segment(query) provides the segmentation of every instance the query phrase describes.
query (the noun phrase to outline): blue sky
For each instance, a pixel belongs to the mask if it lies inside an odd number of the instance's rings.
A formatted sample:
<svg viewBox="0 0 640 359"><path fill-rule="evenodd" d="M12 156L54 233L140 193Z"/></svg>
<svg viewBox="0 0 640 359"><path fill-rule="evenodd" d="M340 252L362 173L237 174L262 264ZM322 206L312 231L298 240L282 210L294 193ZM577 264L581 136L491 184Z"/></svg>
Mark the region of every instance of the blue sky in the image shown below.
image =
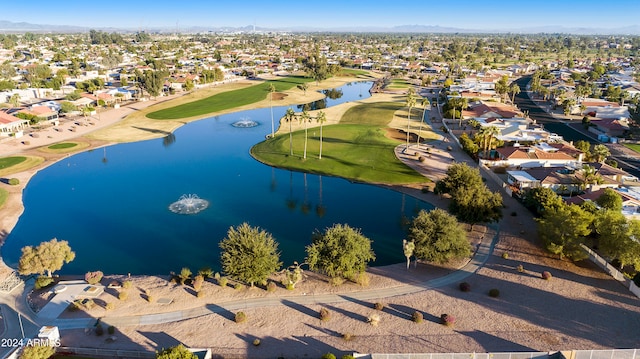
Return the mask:
<svg viewBox="0 0 640 359"><path fill-rule="evenodd" d="M501 29L551 25L568 27L613 28L640 24L640 0L597 1L589 0L541 0L529 1L475 0L439 1L427 0L389 1L373 0L369 1L335 0L314 1L304 0L290 1L248 0L242 1L206 0L127 0L94 1L78 0L4 0L0 20L41 24L72 25L91 27L115 27L141 29L160 26L165 27L209 26L213 27L254 25L272 28L284 28L294 26L310 26L330 29L345 26L377 26L390 27L400 25L435 25L468 29Z"/></svg>

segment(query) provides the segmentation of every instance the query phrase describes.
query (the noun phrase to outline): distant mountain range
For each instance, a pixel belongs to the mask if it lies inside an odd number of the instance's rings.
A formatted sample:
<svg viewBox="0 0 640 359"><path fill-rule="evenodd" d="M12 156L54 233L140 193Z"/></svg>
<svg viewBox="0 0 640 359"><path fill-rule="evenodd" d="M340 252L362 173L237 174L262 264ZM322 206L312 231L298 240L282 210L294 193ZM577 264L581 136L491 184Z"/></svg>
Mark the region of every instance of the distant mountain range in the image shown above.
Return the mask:
<svg viewBox="0 0 640 359"><path fill-rule="evenodd" d="M249 25L240 27L190 26L177 28L173 27L153 27L143 28L148 32L172 33L177 31L183 33L224 32L250 32L254 31L267 32L340 32L373 33L445 33L449 34L456 33L478 33L501 34L507 33L530 34L548 33L553 34L557 33L583 35L640 35L640 25L612 28L601 28L550 26L495 29L471 29L424 25L406 25L390 27L357 27L349 26L329 28L309 27L296 26L292 27L274 28L256 27ZM135 32L141 29L111 27L107 28L64 25L35 24L24 22L14 22L0 20L0 32L10 33L29 32L43 32L68 33L87 32L91 29L112 32Z"/></svg>

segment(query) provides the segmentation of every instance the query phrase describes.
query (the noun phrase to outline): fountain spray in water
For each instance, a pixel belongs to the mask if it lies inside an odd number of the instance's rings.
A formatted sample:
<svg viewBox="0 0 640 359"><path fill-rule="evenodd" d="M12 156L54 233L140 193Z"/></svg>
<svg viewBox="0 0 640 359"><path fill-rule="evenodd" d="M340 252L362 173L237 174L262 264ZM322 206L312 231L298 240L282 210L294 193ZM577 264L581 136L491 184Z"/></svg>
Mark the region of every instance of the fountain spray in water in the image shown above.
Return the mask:
<svg viewBox="0 0 640 359"><path fill-rule="evenodd" d="M194 194L185 194L180 197L179 200L173 203L169 206L169 210L175 213L180 214L195 214L205 209L209 206L209 201L200 198Z"/></svg>
<svg viewBox="0 0 640 359"><path fill-rule="evenodd" d="M254 121L247 117L244 117L240 119L240 120L233 123L232 122L232 126L236 127L245 128L254 127L259 125L259 123L255 121Z"/></svg>

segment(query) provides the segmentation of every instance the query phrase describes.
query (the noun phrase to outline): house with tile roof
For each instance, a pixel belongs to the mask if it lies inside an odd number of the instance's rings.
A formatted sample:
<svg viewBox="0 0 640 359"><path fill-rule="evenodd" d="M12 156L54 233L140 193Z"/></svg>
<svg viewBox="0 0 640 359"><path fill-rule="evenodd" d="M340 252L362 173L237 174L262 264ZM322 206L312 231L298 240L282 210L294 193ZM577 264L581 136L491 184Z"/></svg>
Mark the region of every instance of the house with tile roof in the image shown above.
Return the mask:
<svg viewBox="0 0 640 359"><path fill-rule="evenodd" d="M524 168L547 167L561 167L582 168L583 153L569 152L565 148L552 146L546 143L540 143L532 146L508 146L497 148L491 160L481 160L481 162L489 167Z"/></svg>
<svg viewBox="0 0 640 359"><path fill-rule="evenodd" d="M16 117L4 111L0 111L0 137L5 137L14 136L17 138L21 137L24 129L26 129L29 125L29 121Z"/></svg>

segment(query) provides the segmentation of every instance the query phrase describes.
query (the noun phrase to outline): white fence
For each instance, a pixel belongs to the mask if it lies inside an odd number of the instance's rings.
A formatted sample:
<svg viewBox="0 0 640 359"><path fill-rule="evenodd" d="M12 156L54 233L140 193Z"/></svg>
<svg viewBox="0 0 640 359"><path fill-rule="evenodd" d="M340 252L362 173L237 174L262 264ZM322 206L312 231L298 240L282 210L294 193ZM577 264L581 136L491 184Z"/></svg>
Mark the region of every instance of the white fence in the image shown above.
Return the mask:
<svg viewBox="0 0 640 359"><path fill-rule="evenodd" d="M635 295L640 299L640 289L632 281L628 279L619 271L613 266L595 252L586 246L585 245L581 245L584 250L589 254L589 259L600 267L614 278L620 282L626 287Z"/></svg>

